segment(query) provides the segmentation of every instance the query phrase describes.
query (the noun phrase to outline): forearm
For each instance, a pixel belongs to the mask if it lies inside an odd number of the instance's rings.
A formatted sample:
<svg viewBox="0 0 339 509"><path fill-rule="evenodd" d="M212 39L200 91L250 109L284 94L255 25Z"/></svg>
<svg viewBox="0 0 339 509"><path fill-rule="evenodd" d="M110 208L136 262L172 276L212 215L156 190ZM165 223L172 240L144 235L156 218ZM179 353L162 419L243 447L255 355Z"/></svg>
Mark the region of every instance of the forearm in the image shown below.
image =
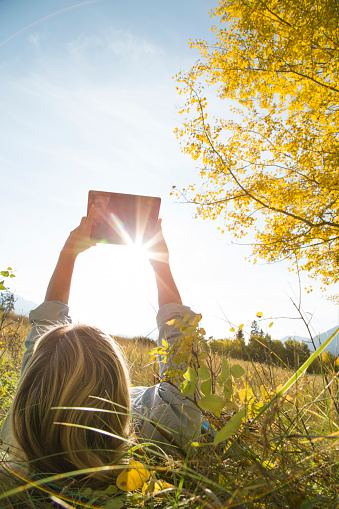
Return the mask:
<svg viewBox="0 0 339 509"><path fill-rule="evenodd" d="M165 304L174 303L182 304L181 296L176 285L168 262L160 262L154 265L153 267L155 275L158 292L158 296L159 308Z"/></svg>
<svg viewBox="0 0 339 509"><path fill-rule="evenodd" d="M67 305L69 298L71 283L74 267L76 257L68 249L63 249L60 254L58 261L48 286L45 298L45 301L58 301L63 303Z"/></svg>

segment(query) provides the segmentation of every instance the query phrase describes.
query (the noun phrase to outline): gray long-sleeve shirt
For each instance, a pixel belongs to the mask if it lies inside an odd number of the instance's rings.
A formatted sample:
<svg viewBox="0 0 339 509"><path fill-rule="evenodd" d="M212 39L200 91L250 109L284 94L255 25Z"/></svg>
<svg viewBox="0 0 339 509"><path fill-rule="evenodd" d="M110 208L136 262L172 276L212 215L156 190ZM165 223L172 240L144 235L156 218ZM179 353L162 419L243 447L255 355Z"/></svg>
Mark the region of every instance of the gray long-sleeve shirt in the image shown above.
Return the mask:
<svg viewBox="0 0 339 509"><path fill-rule="evenodd" d="M201 414L195 404L184 397L176 387L165 382L149 387L130 387L132 416L136 424L136 433L140 440L151 440L162 448L167 449L170 444L182 447L190 441L199 439L200 433ZM37 340L48 328L64 323L71 323L68 306L60 302L54 301L46 301L30 312L29 318L32 328L25 341L25 350L22 363L21 376L24 372L28 362L34 352L34 347ZM162 339L166 339L170 346L176 339L182 335L179 329L173 324L167 324L171 320L176 319L180 322L187 313L193 319L195 315L189 307L173 303L161 307L157 315L157 321L159 333L158 346L162 346ZM11 459L15 459L17 449L11 428L10 415L10 410L1 429L2 449L9 451ZM168 359L165 364L160 362L160 381L172 361Z"/></svg>

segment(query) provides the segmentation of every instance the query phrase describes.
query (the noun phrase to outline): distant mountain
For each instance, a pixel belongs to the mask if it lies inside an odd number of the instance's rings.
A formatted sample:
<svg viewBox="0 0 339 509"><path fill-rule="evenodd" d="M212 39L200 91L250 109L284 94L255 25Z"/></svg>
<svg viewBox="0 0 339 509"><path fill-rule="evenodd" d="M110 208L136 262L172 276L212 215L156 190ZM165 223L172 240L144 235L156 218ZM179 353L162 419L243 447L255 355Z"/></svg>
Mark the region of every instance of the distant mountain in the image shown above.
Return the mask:
<svg viewBox="0 0 339 509"><path fill-rule="evenodd" d="M339 326L337 325L325 332L317 336L313 336L313 340L316 347L317 348L322 344L337 330ZM329 344L325 349L332 353L335 357L339 355L339 333L337 333ZM311 352L313 352L314 348L310 339L305 337L295 336L289 335L291 336L286 336L279 341L284 342L290 338L294 339L299 342L304 341L309 347Z"/></svg>
<svg viewBox="0 0 339 509"><path fill-rule="evenodd" d="M28 316L29 312L38 305L35 302L27 300L17 295L15 295L15 305L14 312L19 315L21 315Z"/></svg>
<svg viewBox="0 0 339 509"><path fill-rule="evenodd" d="M288 335L280 339L281 342L283 343L287 340L291 338L292 339L294 339L299 342L306 342L306 343L310 342L310 338L308 337L304 337L292 335Z"/></svg>

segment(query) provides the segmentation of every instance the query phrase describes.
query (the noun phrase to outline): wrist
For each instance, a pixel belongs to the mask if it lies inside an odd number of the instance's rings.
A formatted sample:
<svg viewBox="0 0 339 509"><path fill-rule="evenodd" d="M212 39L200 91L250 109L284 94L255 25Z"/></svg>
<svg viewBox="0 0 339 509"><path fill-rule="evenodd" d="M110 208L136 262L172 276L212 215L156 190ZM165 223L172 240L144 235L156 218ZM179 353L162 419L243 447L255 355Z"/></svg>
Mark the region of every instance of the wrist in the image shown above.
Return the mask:
<svg viewBox="0 0 339 509"><path fill-rule="evenodd" d="M73 264L73 266L77 257L77 253L72 249L64 246L60 253L59 258L59 262L62 262L60 263L70 265Z"/></svg>
<svg viewBox="0 0 339 509"><path fill-rule="evenodd" d="M168 272L170 272L170 269L169 260L165 261L153 260L151 261L150 259L150 263L155 273Z"/></svg>

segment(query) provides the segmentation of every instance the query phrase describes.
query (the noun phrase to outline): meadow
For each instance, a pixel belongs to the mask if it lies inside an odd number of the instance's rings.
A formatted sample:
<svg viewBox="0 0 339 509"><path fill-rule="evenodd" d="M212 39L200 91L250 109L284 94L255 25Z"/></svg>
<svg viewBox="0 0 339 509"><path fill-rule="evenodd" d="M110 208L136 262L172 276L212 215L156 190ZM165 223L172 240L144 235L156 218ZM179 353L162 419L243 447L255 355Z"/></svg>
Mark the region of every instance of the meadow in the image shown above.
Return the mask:
<svg viewBox="0 0 339 509"><path fill-rule="evenodd" d="M339 433L338 394L337 374L328 369L317 375L303 373L291 387L280 397L281 388L293 375L293 371L269 364L226 358L211 350L198 326L181 346L184 355L193 355L190 363L192 371L184 373L182 389L192 398L198 394L208 402L210 394L224 400L220 408L202 409L204 421L204 432L199 442L192 442L167 454L153 448L151 443L139 443L136 437L131 440L130 458L142 464L144 470L139 472L140 486L128 491L119 490L112 475L112 484L95 489L89 481L72 473L40 479L15 470L2 453L0 480L0 508L102 507L119 509L123 507L166 508L297 508L305 509L337 508L339 504L338 441ZM5 313L0 320L1 362L0 416L1 424L9 408L19 379L24 340L30 328L27 318ZM132 385L150 386L158 382L157 351L148 354L156 345L146 338L116 338L124 350L130 369ZM225 438L216 444L215 436L229 423Z"/></svg>

